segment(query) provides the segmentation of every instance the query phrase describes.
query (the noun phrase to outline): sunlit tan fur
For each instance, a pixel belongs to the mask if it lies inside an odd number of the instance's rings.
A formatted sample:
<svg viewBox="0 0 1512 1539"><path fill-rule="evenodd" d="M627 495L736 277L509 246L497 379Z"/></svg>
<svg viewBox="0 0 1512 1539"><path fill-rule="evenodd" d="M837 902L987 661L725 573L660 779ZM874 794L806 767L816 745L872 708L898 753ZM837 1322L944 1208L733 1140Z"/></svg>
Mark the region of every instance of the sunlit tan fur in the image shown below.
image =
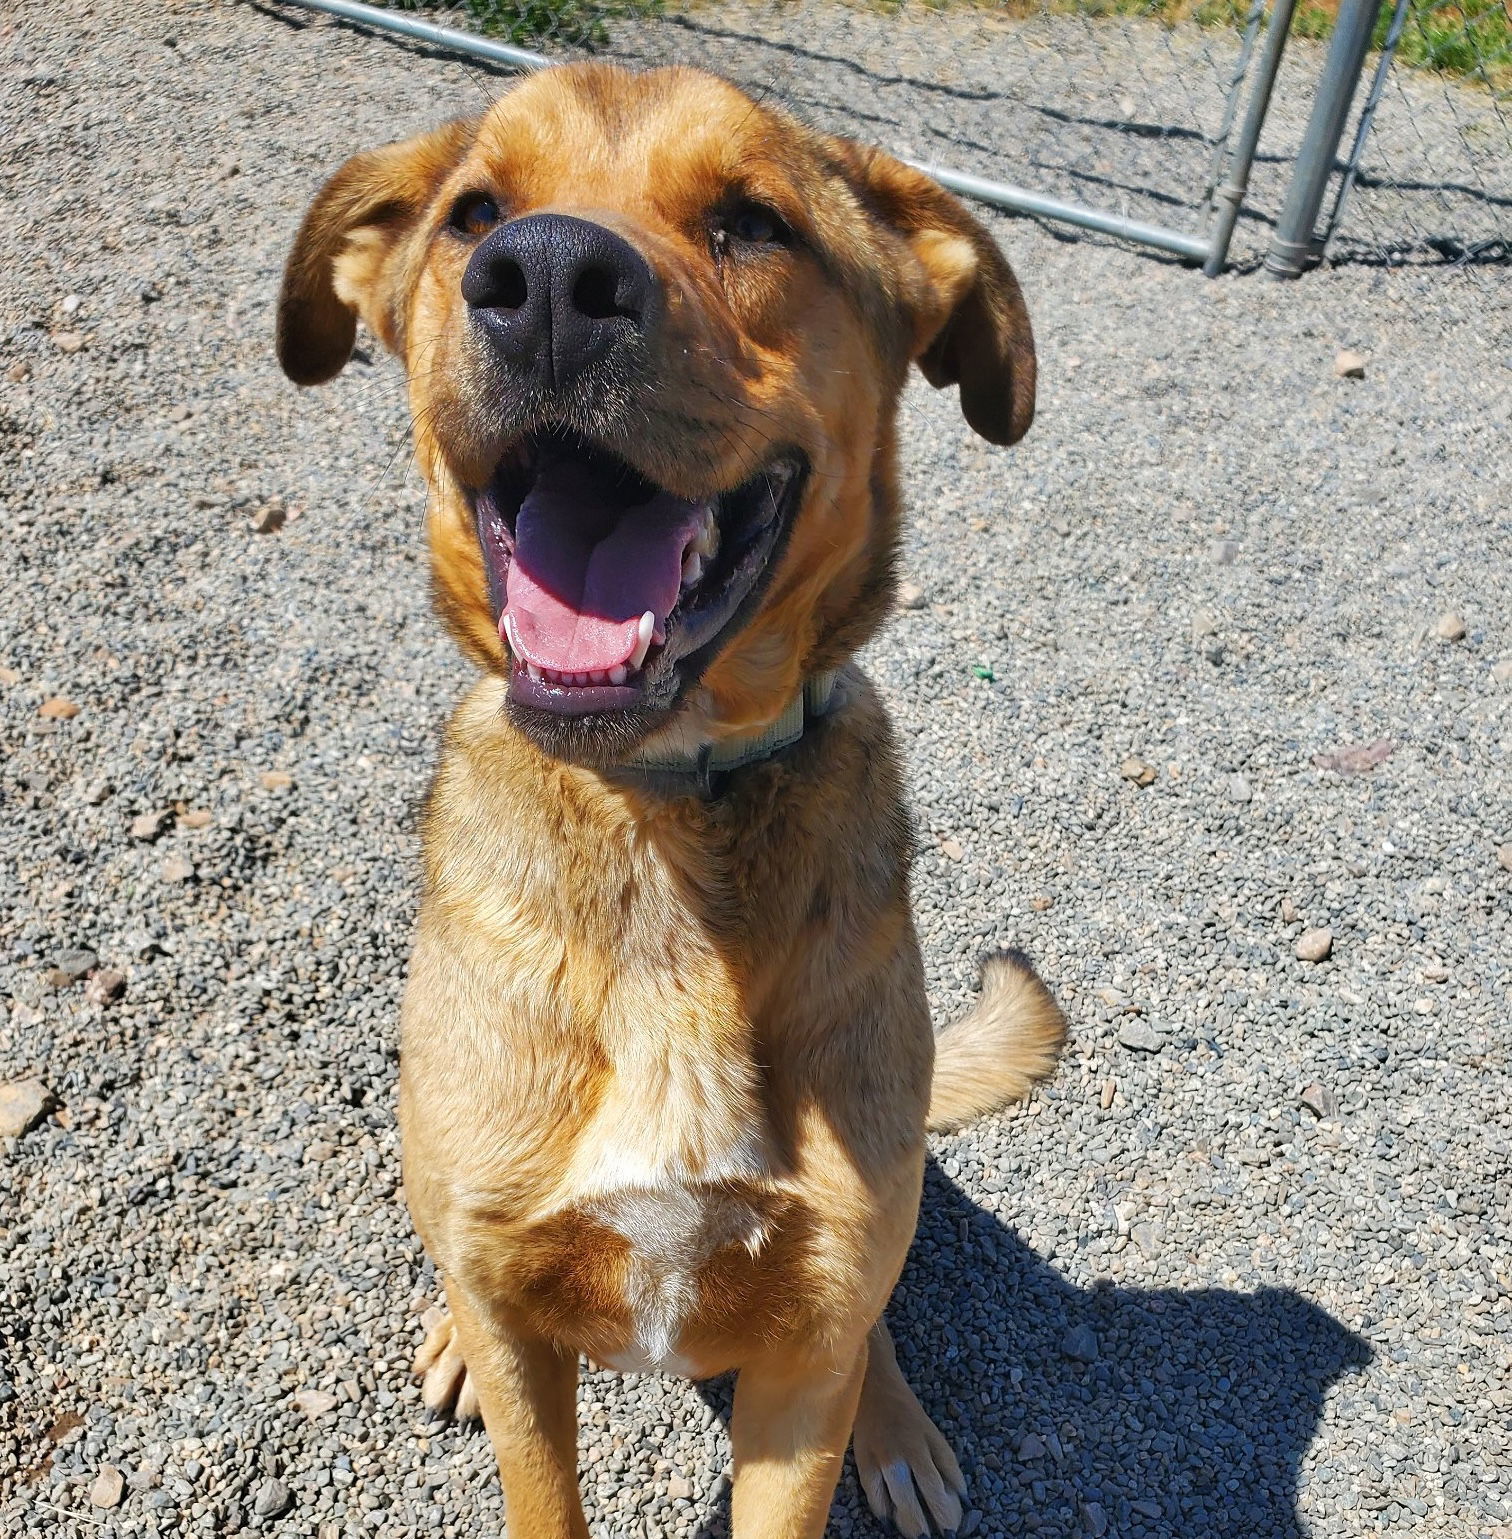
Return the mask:
<svg viewBox="0 0 1512 1539"><path fill-rule="evenodd" d="M944 1030L936 1041L936 1059L928 1116L929 1130L944 1130L968 1122L1026 1094L1034 1084L1052 1073L1065 1037L1065 1021L1052 995L1021 953L1005 953L987 959L982 969L980 998L974 1008Z"/></svg>
<svg viewBox="0 0 1512 1539"><path fill-rule="evenodd" d="M908 366L959 389L969 423L997 443L1020 437L1034 411L1033 337L1014 276L977 222L925 178L878 152L809 132L709 75L575 66L530 77L479 118L352 159L317 197L296 241L281 300L279 353L293 379L314 384L340 371L360 317L407 364L439 612L484 674L452 717L425 818L425 894L404 1006L400 1111L408 1205L449 1297L418 1358L428 1404L481 1410L502 1471L513 1539L586 1535L576 1484L574 1389L579 1360L702 1376L738 1369L733 1431L735 1539L794 1539L821 1534L852 1428L867 1497L910 1535L960 1520L961 1471L900 1374L881 1317L916 1226L927 1118L942 1125L993 1109L1051 1071L1064 1026L1051 998L1021 959L990 964L980 1006L934 1046L909 903L911 844L893 735L875 691L849 660L887 614L898 519L895 418ZM623 425L603 408L605 442L649 479L690 498L736 486L795 444L812 467L789 538L756 610L654 737L665 747L738 739L769 724L813 672L840 669L833 710L788 752L740 771L718 799L659 796L609 772L549 756L505 710L509 663L494 625L468 497L505 449L458 290L468 248L444 227L458 195L482 187L511 215L550 209L606 223L638 247L669 295L654 392ZM795 248L723 265L711 258L708 217L735 190L775 208L804 238Z"/></svg>

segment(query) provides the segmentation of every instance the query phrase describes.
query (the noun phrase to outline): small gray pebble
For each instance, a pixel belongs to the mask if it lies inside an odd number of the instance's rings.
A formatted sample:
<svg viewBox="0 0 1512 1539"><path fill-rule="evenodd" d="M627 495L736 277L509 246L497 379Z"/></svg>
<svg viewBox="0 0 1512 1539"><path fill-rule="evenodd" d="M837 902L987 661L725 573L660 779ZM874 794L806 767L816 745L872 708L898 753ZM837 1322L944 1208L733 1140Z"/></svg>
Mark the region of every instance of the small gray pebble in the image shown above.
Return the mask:
<svg viewBox="0 0 1512 1539"><path fill-rule="evenodd" d="M288 1486L278 1479L267 1479L258 1487L253 1504L253 1509L258 1517L274 1517L283 1515L293 1504L293 1495Z"/></svg>
<svg viewBox="0 0 1512 1539"><path fill-rule="evenodd" d="M1119 1028L1118 1039L1121 1045L1132 1050L1148 1053L1159 1053L1165 1045L1166 1039L1162 1032L1140 1017L1134 1017L1125 1021Z"/></svg>
<svg viewBox="0 0 1512 1539"><path fill-rule="evenodd" d="M89 948L74 948L61 951L55 956L54 963L59 972L66 974L69 979L75 981L84 976L98 964L98 954Z"/></svg>
<svg viewBox="0 0 1512 1539"><path fill-rule="evenodd" d="M1061 1343L1061 1351L1064 1356L1078 1362L1090 1364L1098 1360L1099 1352L1098 1338L1090 1326L1083 1324L1072 1327L1064 1336Z"/></svg>

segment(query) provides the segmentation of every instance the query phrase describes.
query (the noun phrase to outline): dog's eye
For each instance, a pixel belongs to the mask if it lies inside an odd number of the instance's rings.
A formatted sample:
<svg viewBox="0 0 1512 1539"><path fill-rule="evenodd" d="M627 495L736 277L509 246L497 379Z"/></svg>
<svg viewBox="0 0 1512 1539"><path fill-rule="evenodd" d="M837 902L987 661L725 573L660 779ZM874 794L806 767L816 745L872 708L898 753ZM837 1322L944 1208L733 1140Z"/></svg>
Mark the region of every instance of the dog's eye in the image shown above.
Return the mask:
<svg viewBox="0 0 1512 1539"><path fill-rule="evenodd" d="M453 207L449 222L452 229L459 234L476 237L484 234L498 224L500 217L499 209L493 198L484 193L468 193L459 198Z"/></svg>
<svg viewBox="0 0 1512 1539"><path fill-rule="evenodd" d="M721 231L729 238L747 245L763 245L786 244L792 239L791 231L779 215L769 208L754 203L745 205L733 211L721 221Z"/></svg>

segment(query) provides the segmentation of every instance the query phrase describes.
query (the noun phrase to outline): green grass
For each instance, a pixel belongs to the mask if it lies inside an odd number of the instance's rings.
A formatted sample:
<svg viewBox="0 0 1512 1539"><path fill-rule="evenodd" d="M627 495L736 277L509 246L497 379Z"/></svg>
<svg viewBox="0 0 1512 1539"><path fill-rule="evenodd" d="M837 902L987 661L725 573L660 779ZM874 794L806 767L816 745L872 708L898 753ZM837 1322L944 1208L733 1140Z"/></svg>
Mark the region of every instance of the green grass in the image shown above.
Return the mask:
<svg viewBox="0 0 1512 1539"><path fill-rule="evenodd" d="M1512 0L1412 0L1396 54L1404 66L1460 77L1500 94L1512 92ZM1189 21L1202 26L1243 27L1248 19L1249 0L1006 0L1010 13L1027 17L1042 9L1094 16L1144 17L1172 26ZM1327 39L1333 31L1339 0L1299 0L1291 35L1314 40ZM1393 0L1385 0L1374 34L1375 49L1384 46L1394 8ZM1004 9L1005 0L973 0L985 8ZM926 4L948 5L954 0L925 0ZM900 4L903 0L882 0L882 4Z"/></svg>
<svg viewBox="0 0 1512 1539"><path fill-rule="evenodd" d="M1412 0L1396 55L1404 66L1461 77L1499 93L1512 91L1512 0ZM1171 25L1192 20L1198 25L1243 27L1248 17L1248 0L1048 0L1051 8L1092 15L1144 16ZM1338 0L1300 0L1293 21L1293 36L1316 40L1328 39L1334 28ZM1392 0L1385 0L1372 42L1378 51L1384 44L1394 8ZM1014 9L1028 15L1034 9L1022 0L1014 0Z"/></svg>
<svg viewBox="0 0 1512 1539"><path fill-rule="evenodd" d="M661 8L661 0L373 0L391 9L415 12L443 9L460 9L476 29L485 35L518 44L556 43L592 49L606 45L609 39L608 24L618 19L653 14Z"/></svg>
<svg viewBox="0 0 1512 1539"><path fill-rule="evenodd" d="M1396 55L1404 65L1466 79L1498 93L1512 92L1512 0L1413 0ZM610 22L623 18L657 13L664 0L458 0L459 7L481 32L522 44L554 42L591 49L608 43ZM1044 9L1097 16L1141 16L1172 25L1188 21L1205 26L1244 26L1250 0L972 0L984 7L1027 16ZM1338 0L1299 0L1292 35L1315 40L1326 39L1333 30ZM395 9L419 11L449 7L448 0L386 0ZM1393 10L1392 0L1386 0L1376 28L1375 47L1383 45ZM946 5L954 0L924 0L925 4ZM881 0L884 5L901 6L904 0Z"/></svg>
<svg viewBox="0 0 1512 1539"><path fill-rule="evenodd" d="M1512 7L1507 0L1416 0L1409 10L1396 55L1404 65L1470 79L1499 92L1512 88ZM1333 30L1335 6L1326 0L1303 0L1294 22L1294 35L1317 39L1326 38ZM1378 49L1384 44L1394 6L1384 4L1373 38Z"/></svg>

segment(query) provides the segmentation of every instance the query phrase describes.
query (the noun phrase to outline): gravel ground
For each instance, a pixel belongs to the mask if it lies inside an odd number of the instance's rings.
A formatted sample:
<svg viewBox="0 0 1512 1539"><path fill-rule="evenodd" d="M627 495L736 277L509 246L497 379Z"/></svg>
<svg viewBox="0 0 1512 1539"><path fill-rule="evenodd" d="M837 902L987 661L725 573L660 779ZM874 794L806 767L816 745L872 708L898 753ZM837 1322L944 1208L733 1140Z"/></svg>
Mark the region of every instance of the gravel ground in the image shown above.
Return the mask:
<svg viewBox="0 0 1512 1539"><path fill-rule="evenodd" d="M969 1469L981 1536L1512 1536L1512 1116L1507 1049L1512 947L1512 791L1512 546L1506 270L1471 281L1342 268L1285 288L1240 275L1211 283L1146 255L1002 221L1042 338L1042 419L1012 453L970 439L949 397L918 389L906 415L914 514L905 561L919 592L870 657L908 744L922 844L916 900L938 1015L961 1008L985 946L1024 944L1064 998L1075 1032L1063 1071L1031 1104L936 1143L918 1246L892 1312L905 1366ZM0 1143L0 1530L52 1534L473 1535L499 1531L503 1508L483 1435L427 1420L405 1369L436 1286L397 1200L394 1021L415 897L415 819L443 714L467 676L430 615L398 370L366 356L324 392L296 394L271 361L271 302L286 241L315 183L349 151L481 104L501 81L451 62L251 5L65 0L4 19L0 231L0 676L4 858L0 863L0 1081L39 1080L51 1094L30 1131ZM719 1533L726 1389L591 1374L583 1385L584 1485L595 1536ZM875 1533L848 1473L831 1531ZM1303 932L1331 932L1325 960L1298 959ZM1363 379L1335 377L1342 347L1365 355Z"/></svg>

